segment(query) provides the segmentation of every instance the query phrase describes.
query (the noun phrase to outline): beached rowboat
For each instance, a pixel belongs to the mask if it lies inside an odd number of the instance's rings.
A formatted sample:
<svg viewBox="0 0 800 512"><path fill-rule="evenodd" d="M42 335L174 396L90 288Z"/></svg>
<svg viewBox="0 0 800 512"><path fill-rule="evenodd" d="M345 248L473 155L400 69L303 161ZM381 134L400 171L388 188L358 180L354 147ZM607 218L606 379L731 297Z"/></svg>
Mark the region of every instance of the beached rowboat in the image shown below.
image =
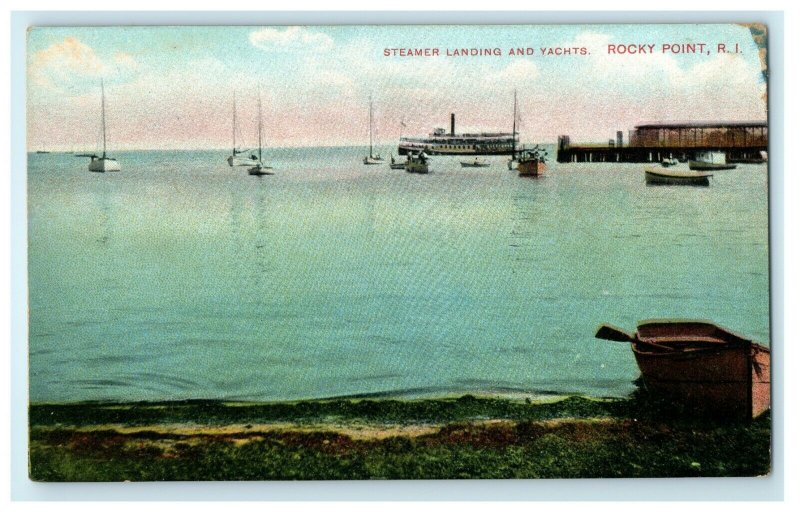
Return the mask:
<svg viewBox="0 0 800 512"><path fill-rule="evenodd" d="M647 391L654 396L682 406L686 411L717 418L730 418L747 419L756 417L770 408L770 350L752 341L710 322L689 320L650 320L639 323L635 335L608 324L600 325L595 337L608 340L630 342Z"/></svg>

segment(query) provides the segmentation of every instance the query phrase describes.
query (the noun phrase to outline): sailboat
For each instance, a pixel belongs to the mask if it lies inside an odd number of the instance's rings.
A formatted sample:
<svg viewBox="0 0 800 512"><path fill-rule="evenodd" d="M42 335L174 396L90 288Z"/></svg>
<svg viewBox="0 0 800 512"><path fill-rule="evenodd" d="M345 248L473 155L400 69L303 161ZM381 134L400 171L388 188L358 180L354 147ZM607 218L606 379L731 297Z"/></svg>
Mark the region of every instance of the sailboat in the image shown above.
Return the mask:
<svg viewBox="0 0 800 512"><path fill-rule="evenodd" d="M103 147L102 156L98 156L95 154L83 154L75 156L90 157L88 169L92 172L113 172L122 170L119 163L116 159L107 156L106 145L106 132L105 109L105 103L104 84L101 78L101 116L102 138Z"/></svg>
<svg viewBox="0 0 800 512"><path fill-rule="evenodd" d="M252 166L256 161L256 155L251 154L248 156L238 156L249 151L237 149L236 139L237 133L237 117L236 98L236 94L234 90L233 101L233 119L232 136L233 140L232 153L227 159L228 164L232 167L237 166Z"/></svg>
<svg viewBox="0 0 800 512"><path fill-rule="evenodd" d="M369 113L369 155L364 157L363 162L366 165L375 165L382 164L384 161L382 157L378 154L373 156L373 106L372 99L370 96Z"/></svg>
<svg viewBox="0 0 800 512"><path fill-rule="evenodd" d="M263 128L262 115L261 96L259 90L258 101L258 142L259 142L256 165L248 169L248 174L254 176L273 175L274 173L268 170L273 168L263 164L262 157L262 134Z"/></svg>
<svg viewBox="0 0 800 512"><path fill-rule="evenodd" d="M514 111L513 118L512 141L512 153L511 157L508 162L508 170L513 170L517 155L516 143L517 141L517 119L518 115L517 110L517 92L515 88L514 93Z"/></svg>

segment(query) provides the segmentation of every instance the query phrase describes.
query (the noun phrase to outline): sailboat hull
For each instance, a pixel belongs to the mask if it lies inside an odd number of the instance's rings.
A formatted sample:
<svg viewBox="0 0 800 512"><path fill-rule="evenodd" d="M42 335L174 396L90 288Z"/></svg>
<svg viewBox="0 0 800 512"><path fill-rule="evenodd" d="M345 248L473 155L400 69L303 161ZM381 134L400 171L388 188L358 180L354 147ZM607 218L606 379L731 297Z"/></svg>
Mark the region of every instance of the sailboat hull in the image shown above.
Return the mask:
<svg viewBox="0 0 800 512"><path fill-rule="evenodd" d="M254 165L257 161L257 160L247 157L239 157L229 156L227 160L228 164L232 167L241 166L246 166L250 167Z"/></svg>
<svg viewBox="0 0 800 512"><path fill-rule="evenodd" d="M257 176L271 175L275 174L269 170L273 168L271 167L258 165L253 167L248 170L248 174L252 176Z"/></svg>
<svg viewBox="0 0 800 512"><path fill-rule="evenodd" d="M121 170L120 164L116 159L106 158L99 158L93 159L89 162L89 171L94 172L116 172Z"/></svg>

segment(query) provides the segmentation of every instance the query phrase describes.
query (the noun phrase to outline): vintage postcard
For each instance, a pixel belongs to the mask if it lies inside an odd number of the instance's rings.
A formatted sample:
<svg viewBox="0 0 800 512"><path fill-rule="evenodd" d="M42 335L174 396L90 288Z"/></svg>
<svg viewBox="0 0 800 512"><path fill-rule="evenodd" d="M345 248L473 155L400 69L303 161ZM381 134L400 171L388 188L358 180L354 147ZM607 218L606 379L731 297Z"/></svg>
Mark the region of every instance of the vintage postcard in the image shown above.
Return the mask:
<svg viewBox="0 0 800 512"><path fill-rule="evenodd" d="M479 479L762 476L771 473L768 151L768 27L762 24L30 27L27 42L27 163L29 326L29 477L36 481Z"/></svg>

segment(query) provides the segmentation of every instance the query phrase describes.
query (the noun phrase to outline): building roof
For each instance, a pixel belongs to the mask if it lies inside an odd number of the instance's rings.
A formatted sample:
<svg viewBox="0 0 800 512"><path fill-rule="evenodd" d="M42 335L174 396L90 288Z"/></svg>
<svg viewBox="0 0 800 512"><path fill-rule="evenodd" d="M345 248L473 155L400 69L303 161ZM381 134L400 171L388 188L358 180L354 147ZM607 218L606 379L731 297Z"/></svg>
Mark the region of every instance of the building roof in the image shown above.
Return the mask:
<svg viewBox="0 0 800 512"><path fill-rule="evenodd" d="M743 127L768 127L767 121L732 121L730 122L669 122L644 124L635 126L636 129L668 129L691 128L720 128Z"/></svg>

